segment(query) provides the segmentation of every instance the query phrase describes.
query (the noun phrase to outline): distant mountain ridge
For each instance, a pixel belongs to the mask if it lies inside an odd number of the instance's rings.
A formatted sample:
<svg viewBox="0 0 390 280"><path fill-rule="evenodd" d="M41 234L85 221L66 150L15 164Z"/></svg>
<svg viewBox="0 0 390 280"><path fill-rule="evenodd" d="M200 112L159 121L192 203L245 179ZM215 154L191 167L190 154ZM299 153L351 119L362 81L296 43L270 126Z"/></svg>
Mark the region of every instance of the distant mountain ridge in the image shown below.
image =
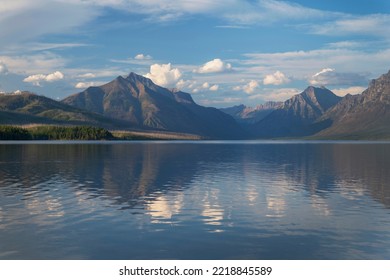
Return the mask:
<svg viewBox="0 0 390 280"><path fill-rule="evenodd" d="M245 124L252 124L257 122L263 119L272 112L282 106L283 102L276 102L270 101L260 105L258 105L255 107L248 107L243 104L231 107L223 108L220 109L221 111L230 115L234 118L237 122Z"/></svg>

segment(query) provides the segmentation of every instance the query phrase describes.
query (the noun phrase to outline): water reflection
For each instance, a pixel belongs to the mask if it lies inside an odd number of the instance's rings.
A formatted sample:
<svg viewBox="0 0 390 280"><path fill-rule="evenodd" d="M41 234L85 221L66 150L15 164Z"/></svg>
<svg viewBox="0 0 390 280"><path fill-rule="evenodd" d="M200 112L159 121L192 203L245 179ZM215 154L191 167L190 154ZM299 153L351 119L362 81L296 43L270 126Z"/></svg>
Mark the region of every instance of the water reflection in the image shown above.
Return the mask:
<svg viewBox="0 0 390 280"><path fill-rule="evenodd" d="M390 224L388 220L390 204L389 172L390 160L390 144L294 143L287 142L282 144L243 142L212 143L160 142L152 143L142 142L138 143L113 143L46 145L0 145L0 237L9 242L0 246L0 259L3 253L6 258L108 258L338 258L390 258L390 249L378 253L384 245L390 245ZM31 230L18 238L23 240L19 245L13 244L13 236L23 227ZM306 254L297 254L295 241L302 245ZM55 246L62 253L54 254L43 250ZM132 252L122 250L124 243L135 248ZM148 247L160 249L151 255L146 252ZM217 252L202 255L200 248ZM49 242L44 244L38 240L44 236ZM375 244L367 245L373 237L377 240ZM181 254L191 249L191 254L185 257Z"/></svg>

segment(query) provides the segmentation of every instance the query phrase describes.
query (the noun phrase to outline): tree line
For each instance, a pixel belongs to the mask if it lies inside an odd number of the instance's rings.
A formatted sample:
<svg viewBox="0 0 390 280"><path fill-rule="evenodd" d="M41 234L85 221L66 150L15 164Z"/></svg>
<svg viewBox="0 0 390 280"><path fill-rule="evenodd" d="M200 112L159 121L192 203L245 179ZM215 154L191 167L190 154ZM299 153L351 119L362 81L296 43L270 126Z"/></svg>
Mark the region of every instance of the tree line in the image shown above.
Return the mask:
<svg viewBox="0 0 390 280"><path fill-rule="evenodd" d="M5 125L0 125L0 140L111 140L116 138L107 130L102 128L89 126L39 126L28 128L24 128L15 126Z"/></svg>

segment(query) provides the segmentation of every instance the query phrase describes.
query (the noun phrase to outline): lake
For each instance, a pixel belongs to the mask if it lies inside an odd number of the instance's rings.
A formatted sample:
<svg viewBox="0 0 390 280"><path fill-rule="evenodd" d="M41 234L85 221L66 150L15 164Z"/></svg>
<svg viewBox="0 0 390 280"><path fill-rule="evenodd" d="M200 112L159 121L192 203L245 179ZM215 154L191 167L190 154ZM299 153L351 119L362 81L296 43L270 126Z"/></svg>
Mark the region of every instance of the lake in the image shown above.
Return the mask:
<svg viewBox="0 0 390 280"><path fill-rule="evenodd" d="M390 143L383 142L227 141L151 141L129 142L0 142L0 259L288 259L390 259Z"/></svg>

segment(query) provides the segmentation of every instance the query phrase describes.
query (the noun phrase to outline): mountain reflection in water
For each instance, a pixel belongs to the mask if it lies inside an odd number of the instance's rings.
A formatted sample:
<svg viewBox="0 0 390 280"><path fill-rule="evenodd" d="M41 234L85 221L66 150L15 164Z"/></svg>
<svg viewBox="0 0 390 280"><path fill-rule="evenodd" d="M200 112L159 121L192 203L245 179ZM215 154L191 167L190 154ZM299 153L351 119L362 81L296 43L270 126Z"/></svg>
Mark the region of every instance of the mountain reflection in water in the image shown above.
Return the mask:
<svg viewBox="0 0 390 280"><path fill-rule="evenodd" d="M67 259L226 259L366 259L390 257L390 189L389 185L390 145L386 143L288 142L221 142L115 142L47 144L0 144L0 238L5 241L0 245L0 258L9 259Z"/></svg>

